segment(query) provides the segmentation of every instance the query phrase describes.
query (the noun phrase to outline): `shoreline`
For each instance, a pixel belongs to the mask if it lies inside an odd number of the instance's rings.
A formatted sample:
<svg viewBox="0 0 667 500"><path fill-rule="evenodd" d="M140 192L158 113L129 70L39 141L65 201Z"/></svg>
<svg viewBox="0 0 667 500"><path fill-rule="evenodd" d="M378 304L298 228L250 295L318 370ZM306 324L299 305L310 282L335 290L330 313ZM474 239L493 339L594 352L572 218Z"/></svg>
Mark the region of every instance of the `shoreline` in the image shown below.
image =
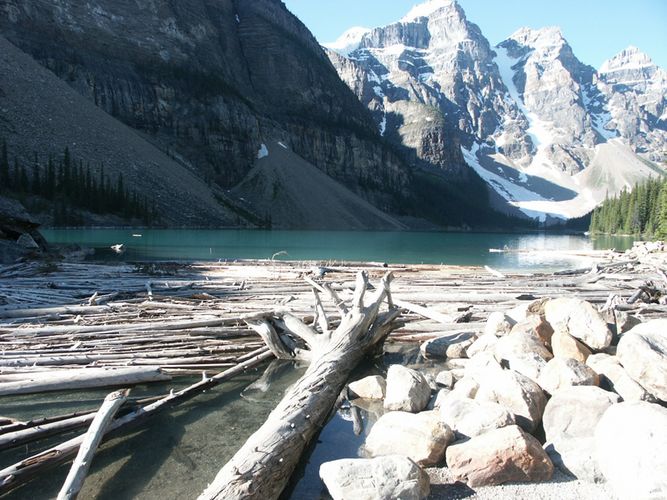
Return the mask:
<svg viewBox="0 0 667 500"><path fill-rule="evenodd" d="M437 337L466 332L482 333L490 315L541 299L575 295L601 307L615 293L627 300L643 282L656 276L652 256L664 259L664 254L641 256L622 254L625 258L607 260L587 269L572 269L562 273L507 273L501 277L484 267L447 265L340 262L321 268L322 261L245 260L234 262L215 262L112 264L58 262L46 269L36 262L0 267L0 336L6 349L0 376L19 378L91 367L113 369L122 366L153 367L177 380L206 372L208 376L220 373L264 344L242 321L246 316L286 307L299 318L313 318L311 287L302 278L326 279L343 298L352 294L356 271L365 270L374 284L389 269L396 275L391 294L407 308L402 317L404 326L389 336L389 343L419 344ZM638 304L625 310L632 316L641 311L644 320L667 317L667 306ZM523 491L529 497L536 484L526 484L516 490L505 486L479 490L479 498L487 498L507 490L506 499ZM451 480L434 477L433 499ZM430 311L431 319L409 309L415 304ZM334 321L337 313L328 309Z"/></svg>

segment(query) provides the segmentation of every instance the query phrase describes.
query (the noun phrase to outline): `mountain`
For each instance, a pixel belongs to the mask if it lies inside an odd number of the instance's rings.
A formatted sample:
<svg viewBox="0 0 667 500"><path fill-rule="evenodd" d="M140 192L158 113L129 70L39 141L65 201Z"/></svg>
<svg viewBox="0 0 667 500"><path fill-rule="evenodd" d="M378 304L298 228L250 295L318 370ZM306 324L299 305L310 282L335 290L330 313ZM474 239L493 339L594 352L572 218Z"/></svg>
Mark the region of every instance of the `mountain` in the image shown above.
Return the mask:
<svg viewBox="0 0 667 500"><path fill-rule="evenodd" d="M505 202L504 210L519 209L526 215L543 219L577 217L588 212L605 197L645 177L664 172L650 161L664 161L667 130L665 107L665 73L636 49L628 49L597 70L580 62L558 28L520 29L493 49L477 25L471 23L455 0L432 0L416 6L399 22L346 36L345 43L327 44L329 57L343 79L373 115L377 127L388 140L415 151L414 165L439 169L451 178L471 177L471 169Z"/></svg>
<svg viewBox="0 0 667 500"><path fill-rule="evenodd" d="M0 137L7 141L11 153L32 163L34 154L39 154L44 164L47 155L59 155L69 147L73 157L91 163L94 176L99 176L102 168L115 179L122 172L126 182L137 192L148 193L160 212L163 223L171 225L226 225L234 223L234 214L219 204L209 186L182 164L176 161L147 141L137 132L111 117L72 89L52 73L0 36Z"/></svg>
<svg viewBox="0 0 667 500"><path fill-rule="evenodd" d="M406 225L388 215L353 193L347 188L296 155L282 142L262 145L262 154L256 165L246 177L232 192L253 210L262 214L271 227L280 228L297 227L302 229L359 230L387 229L400 230L407 229Z"/></svg>
<svg viewBox="0 0 667 500"><path fill-rule="evenodd" d="M22 61L34 60L48 70L38 71L42 86L25 77L20 83L27 88L22 95L6 66L1 69L8 92L0 93L4 106L17 110L10 122L0 122L0 135L29 162L34 151L44 156L59 155L68 144L74 156L95 165L106 159L108 174L123 173L146 197L163 199L159 207L168 211L165 224L254 225L264 217L264 206L248 207L230 189L246 180L256 165L262 144L282 142L300 159L335 180L362 201L388 211L400 212L402 200L410 196L410 171L400 156L382 139L368 113L341 80L310 31L277 0L194 0L187 2L155 2L147 0L59 0L51 3L37 0L0 0L0 33L21 52ZM48 106L49 87L57 88L63 102L58 111ZM188 200L190 207L181 211L177 202L170 210L169 200ZM58 126L45 127L53 112L58 114ZM15 99L36 98L32 109ZM27 123L41 132L33 135Z"/></svg>
<svg viewBox="0 0 667 500"><path fill-rule="evenodd" d="M667 149L667 72L654 64L648 56L635 47L629 47L603 64L599 72L599 86L608 97L609 102L608 107L612 125L620 135L627 139L637 151L656 161L664 161L664 156Z"/></svg>

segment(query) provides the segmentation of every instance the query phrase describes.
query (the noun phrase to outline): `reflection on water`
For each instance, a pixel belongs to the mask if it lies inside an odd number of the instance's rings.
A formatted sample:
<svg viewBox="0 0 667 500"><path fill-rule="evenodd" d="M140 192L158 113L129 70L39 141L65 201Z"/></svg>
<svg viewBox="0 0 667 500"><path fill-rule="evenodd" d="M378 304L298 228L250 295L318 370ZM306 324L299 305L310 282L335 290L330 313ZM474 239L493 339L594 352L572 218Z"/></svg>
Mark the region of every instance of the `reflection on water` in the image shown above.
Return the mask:
<svg viewBox="0 0 667 500"><path fill-rule="evenodd" d="M580 235L565 235L538 233L526 234L410 232L283 231L240 230L140 230L76 229L72 230L45 230L44 234L51 243L76 244L96 248L96 260L207 260L230 259L268 259L280 252L276 258L286 260L337 260L464 265L487 265L503 269L519 269L540 267L555 268L572 265L572 260L547 254L541 255L518 253L489 253L490 248L500 249L545 251L550 250L586 250L614 248L621 251L632 246L633 238L615 237L598 237L593 239ZM109 248L116 244L124 244L125 252L119 256Z"/></svg>

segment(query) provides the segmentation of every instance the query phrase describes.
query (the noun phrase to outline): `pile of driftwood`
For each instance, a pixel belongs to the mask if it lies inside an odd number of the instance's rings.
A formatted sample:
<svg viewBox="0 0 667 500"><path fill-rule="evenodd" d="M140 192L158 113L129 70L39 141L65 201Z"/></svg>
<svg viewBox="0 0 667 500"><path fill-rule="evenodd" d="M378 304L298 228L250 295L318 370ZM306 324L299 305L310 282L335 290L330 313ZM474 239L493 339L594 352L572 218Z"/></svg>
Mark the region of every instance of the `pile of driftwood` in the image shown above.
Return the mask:
<svg viewBox="0 0 667 500"><path fill-rule="evenodd" d="M634 256L613 255L604 261L561 273L504 275L492 269L433 266L387 266L379 264L346 264L312 267L312 263L256 262L122 266L59 263L51 266L35 263L0 268L0 396L95 387L128 387L176 376L202 374L202 380L182 390L142 400L129 400L126 395L110 397L106 421L95 407L86 412L20 422L0 417L0 451L77 429L96 428L82 449L90 455L78 459L80 473L72 472L74 484L65 485L62 498L73 498L100 437L108 438L275 356L308 359L312 365L259 430L221 472L202 498L277 497L286 484L306 445L323 425L349 375L363 355L389 335L389 342L423 341L450 331L482 332L488 315L537 298L575 295L592 303L607 304L617 311L642 315L647 319L667 313L660 296L667 282L661 267ZM82 434L0 471L0 495L40 474L45 468L73 459L86 437ZM101 423L91 426L96 414ZM386 301L387 312L380 311Z"/></svg>

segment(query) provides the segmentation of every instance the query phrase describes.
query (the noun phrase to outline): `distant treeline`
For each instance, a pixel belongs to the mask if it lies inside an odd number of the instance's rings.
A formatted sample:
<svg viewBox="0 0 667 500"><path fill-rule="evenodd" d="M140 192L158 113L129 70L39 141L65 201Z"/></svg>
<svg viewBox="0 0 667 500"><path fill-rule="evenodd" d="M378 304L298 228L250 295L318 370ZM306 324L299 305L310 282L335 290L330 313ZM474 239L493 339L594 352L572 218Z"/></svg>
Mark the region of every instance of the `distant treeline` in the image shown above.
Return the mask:
<svg viewBox="0 0 667 500"><path fill-rule="evenodd" d="M606 199L602 205L594 210L591 216L590 232L594 233L638 235L647 238L667 238L667 179L663 178L649 180L637 186L630 192L625 190L618 196Z"/></svg>
<svg viewBox="0 0 667 500"><path fill-rule="evenodd" d="M15 156L11 161L7 143L3 139L0 151L0 191L18 196L34 209L49 212L53 215L53 225L82 225L84 221L77 209L103 215L112 214L128 220L138 220L147 225L154 224L158 219L158 213L154 204L150 204L146 198L130 191L125 187L122 172L113 180L105 173L103 164L95 174L88 163L85 167L82 160L74 161L68 148L57 159L50 155L43 165L35 152L32 164L26 165ZM40 197L47 204L25 199L32 196Z"/></svg>

